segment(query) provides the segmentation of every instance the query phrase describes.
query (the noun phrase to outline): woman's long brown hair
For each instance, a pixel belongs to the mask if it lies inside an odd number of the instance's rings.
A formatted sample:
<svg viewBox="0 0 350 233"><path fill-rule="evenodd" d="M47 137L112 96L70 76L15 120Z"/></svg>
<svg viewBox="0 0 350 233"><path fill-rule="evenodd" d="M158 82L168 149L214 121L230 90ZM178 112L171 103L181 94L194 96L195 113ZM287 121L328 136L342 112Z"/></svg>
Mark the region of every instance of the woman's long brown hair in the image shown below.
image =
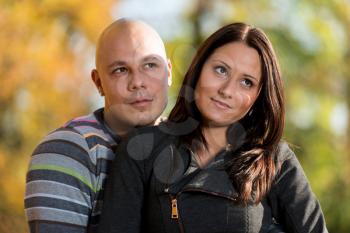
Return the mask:
<svg viewBox="0 0 350 233"><path fill-rule="evenodd" d="M250 202L258 203L268 192L275 176L276 170L275 160L274 156L283 133L285 116L283 86L280 70L276 56L270 41L262 30L243 23L232 23L221 28L213 34L201 45L186 74L176 103L168 118L169 122L180 124L191 119L191 122L198 122L198 126L191 133L181 136L182 140L187 144L192 146L198 141L206 145L207 144L201 130L202 122L201 114L195 104L194 97L194 91L200 75L203 66L206 61L216 49L226 44L234 42L242 42L257 51L260 57L262 75L261 80L261 91L249 114L245 116L238 122L232 124L227 133L227 140L233 145L232 154L232 158L227 166L227 171L231 179L234 186L238 192L238 199L241 203L246 204Z"/></svg>

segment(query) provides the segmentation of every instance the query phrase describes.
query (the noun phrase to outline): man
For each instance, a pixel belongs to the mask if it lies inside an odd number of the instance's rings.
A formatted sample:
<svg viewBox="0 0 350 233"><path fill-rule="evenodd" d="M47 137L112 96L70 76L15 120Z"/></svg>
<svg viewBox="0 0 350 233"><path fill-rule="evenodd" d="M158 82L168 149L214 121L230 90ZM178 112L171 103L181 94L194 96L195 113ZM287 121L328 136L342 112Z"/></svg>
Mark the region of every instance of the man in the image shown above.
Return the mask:
<svg viewBox="0 0 350 233"><path fill-rule="evenodd" d="M92 79L100 93L105 99L105 107L89 115L77 118L70 121L45 137L33 152L26 180L25 213L29 222L30 232L34 233L56 233L60 232L71 233L95 232L99 219L102 203L104 183L110 169L109 165L114 156L113 151L125 134L135 127L148 125L152 125L166 107L168 86L171 82L171 65L166 56L164 45L158 34L150 27L142 22L122 19L113 23L104 30L99 39L96 50L96 68L91 73Z"/></svg>

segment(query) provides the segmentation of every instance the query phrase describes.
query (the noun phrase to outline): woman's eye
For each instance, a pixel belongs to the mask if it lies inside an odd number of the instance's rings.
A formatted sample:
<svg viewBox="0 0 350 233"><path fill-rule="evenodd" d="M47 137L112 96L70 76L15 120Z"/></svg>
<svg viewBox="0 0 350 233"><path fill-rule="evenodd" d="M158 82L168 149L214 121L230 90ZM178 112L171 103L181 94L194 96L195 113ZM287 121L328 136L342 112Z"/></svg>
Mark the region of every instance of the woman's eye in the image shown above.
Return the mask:
<svg viewBox="0 0 350 233"><path fill-rule="evenodd" d="M242 82L244 86L251 87L253 86L253 82L249 79L243 79Z"/></svg>
<svg viewBox="0 0 350 233"><path fill-rule="evenodd" d="M226 75L227 73L227 69L225 67L221 66L218 66L214 68L215 72L221 75Z"/></svg>

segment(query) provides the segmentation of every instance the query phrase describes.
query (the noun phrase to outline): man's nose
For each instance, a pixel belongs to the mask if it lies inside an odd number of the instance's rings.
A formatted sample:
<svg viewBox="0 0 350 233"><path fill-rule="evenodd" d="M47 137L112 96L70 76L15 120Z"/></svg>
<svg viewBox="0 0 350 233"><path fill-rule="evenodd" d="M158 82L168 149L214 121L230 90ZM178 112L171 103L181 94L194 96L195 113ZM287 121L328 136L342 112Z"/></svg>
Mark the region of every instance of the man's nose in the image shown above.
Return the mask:
<svg viewBox="0 0 350 233"><path fill-rule="evenodd" d="M146 87L145 82L145 78L146 78L144 74L138 71L135 71L129 76L130 80L129 78L128 88L130 91L139 89L144 88Z"/></svg>

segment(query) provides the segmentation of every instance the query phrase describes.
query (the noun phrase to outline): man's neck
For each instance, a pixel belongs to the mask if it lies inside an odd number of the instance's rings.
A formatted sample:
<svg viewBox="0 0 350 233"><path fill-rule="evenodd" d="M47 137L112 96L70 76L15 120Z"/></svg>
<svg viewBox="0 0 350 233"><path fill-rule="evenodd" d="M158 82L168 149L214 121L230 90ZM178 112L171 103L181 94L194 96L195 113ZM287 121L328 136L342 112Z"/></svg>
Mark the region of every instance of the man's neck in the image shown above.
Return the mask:
<svg viewBox="0 0 350 233"><path fill-rule="evenodd" d="M125 137L126 136L128 132L130 132L134 127L129 126L125 124L121 124L117 121L116 121L111 112L104 109L103 113L103 117L105 125L105 126L115 134L121 137Z"/></svg>

